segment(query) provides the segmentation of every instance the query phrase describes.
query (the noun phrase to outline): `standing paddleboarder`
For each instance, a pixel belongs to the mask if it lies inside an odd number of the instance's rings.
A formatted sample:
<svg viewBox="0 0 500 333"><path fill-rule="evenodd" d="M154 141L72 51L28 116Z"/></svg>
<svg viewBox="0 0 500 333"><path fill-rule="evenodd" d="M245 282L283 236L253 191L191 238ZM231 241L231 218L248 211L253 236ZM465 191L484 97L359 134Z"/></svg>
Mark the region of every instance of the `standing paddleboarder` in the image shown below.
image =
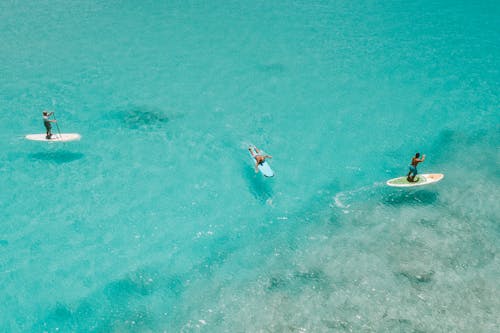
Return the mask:
<svg viewBox="0 0 500 333"><path fill-rule="evenodd" d="M408 183L409 182L415 182L415 177L417 174L417 165L425 160L425 156L424 154L420 160L419 156L420 158L420 153L417 152L414 157L413 157L410 165L409 166L409 172L407 176Z"/></svg>
<svg viewBox="0 0 500 333"><path fill-rule="evenodd" d="M52 135L52 131L51 133L52 127L51 122L58 122L54 119L49 119L50 116L53 115L54 112L42 111L44 125L46 129L46 139L51 139Z"/></svg>

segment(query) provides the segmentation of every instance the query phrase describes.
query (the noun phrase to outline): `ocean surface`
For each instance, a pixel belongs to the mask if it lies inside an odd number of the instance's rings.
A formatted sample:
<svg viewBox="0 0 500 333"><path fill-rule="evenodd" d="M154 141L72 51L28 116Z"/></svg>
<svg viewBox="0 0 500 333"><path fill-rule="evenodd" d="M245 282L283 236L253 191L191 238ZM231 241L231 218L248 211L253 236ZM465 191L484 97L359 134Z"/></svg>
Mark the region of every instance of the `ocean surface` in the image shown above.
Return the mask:
<svg viewBox="0 0 500 333"><path fill-rule="evenodd" d="M0 332L498 332L500 307L500 6L498 1L153 1L114 1L8 0L0 2ZM415 152L427 155L418 172L446 174L442 182L416 190L399 190L385 186L385 180L404 175ZM23 135L44 132L41 110L54 110L61 132L82 134L82 141L67 143L30 142ZM255 173L246 147L253 143L274 157L269 161L277 176L270 179Z"/></svg>

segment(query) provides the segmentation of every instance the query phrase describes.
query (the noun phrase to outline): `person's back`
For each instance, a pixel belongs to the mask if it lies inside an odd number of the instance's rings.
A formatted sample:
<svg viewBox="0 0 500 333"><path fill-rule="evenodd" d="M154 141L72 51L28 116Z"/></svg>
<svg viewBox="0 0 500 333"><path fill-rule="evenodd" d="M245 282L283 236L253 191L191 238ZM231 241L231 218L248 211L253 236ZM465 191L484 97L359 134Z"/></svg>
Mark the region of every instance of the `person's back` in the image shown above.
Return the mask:
<svg viewBox="0 0 500 333"><path fill-rule="evenodd" d="M258 148L254 146L253 148L252 146L248 148L248 149L254 158L256 162L255 167L255 172L258 172L258 167L259 165L264 163L267 158L272 158L272 156L263 154L261 152Z"/></svg>

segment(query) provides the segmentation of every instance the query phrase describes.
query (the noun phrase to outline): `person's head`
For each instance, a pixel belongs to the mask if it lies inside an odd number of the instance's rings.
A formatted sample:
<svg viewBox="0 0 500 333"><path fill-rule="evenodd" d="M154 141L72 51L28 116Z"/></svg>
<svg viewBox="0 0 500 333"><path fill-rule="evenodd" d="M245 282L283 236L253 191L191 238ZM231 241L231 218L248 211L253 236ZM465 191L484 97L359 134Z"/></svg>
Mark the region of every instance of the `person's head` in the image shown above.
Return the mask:
<svg viewBox="0 0 500 333"><path fill-rule="evenodd" d="M47 116L48 114L48 112L46 111L44 111L42 112L43 116Z"/></svg>
<svg viewBox="0 0 500 333"><path fill-rule="evenodd" d="M415 158L419 158L420 157L420 153L417 152L415 155Z"/></svg>

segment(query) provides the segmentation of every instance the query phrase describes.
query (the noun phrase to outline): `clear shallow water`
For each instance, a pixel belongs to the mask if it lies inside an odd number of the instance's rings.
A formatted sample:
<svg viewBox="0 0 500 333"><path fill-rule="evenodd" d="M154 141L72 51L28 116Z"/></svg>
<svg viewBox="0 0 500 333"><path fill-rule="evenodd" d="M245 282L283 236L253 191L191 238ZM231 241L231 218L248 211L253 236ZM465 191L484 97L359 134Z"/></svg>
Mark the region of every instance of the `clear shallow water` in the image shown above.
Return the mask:
<svg viewBox="0 0 500 333"><path fill-rule="evenodd" d="M1 3L0 102L2 112L0 262L1 300L1 331L229 332L426 331L492 331L498 324L499 300L498 155L499 137L499 7L493 2L462 6L452 2L418 2L413 4L300 2L277 4L153 2L127 4L108 2ZM417 191L394 191L383 186L385 180L404 173L411 155L418 150L428 155L419 171L446 173L446 178L438 185ZM61 145L26 142L22 135L43 131L39 113L45 108L55 110L63 132L81 132L83 141ZM268 180L254 174L245 147L252 142L272 154L276 178Z"/></svg>

